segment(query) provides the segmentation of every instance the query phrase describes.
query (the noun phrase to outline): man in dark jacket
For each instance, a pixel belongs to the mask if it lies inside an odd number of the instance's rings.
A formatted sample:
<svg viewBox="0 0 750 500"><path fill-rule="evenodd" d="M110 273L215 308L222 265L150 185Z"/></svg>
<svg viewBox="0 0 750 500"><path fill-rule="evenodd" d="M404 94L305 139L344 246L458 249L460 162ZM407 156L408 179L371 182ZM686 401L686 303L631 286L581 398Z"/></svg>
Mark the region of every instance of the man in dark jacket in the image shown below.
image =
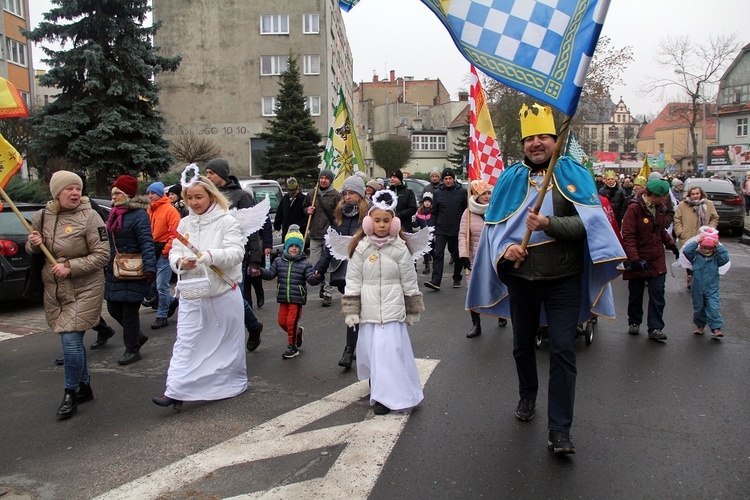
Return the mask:
<svg viewBox="0 0 750 500"><path fill-rule="evenodd" d="M447 167L442 174L442 185L435 191L432 212L432 217L435 221L434 255L432 277L430 281L425 282L425 287L439 292L443 273L443 267L446 244L451 255L458 256L458 235L460 227L461 217L468 204L468 198L466 189L456 183L454 171ZM460 288L462 265L459 259L455 257L453 275L453 288Z"/></svg>
<svg viewBox="0 0 750 500"><path fill-rule="evenodd" d="M260 344L260 335L264 325L259 322L252 309L250 303L252 299L250 295L252 285L247 269L253 261L259 270L263 261L263 241L270 241L267 252L270 256L272 241L270 219L267 219L266 223L261 231L250 236L246 244L246 257L243 263L243 296L251 298L244 300L245 316L245 325L249 333L247 344L248 351L254 351ZM254 200L251 195L242 189L237 178L231 175L228 162L222 158L215 158L206 164L206 176L228 200L231 208L241 209L255 206ZM265 237L261 238L263 232L267 233ZM257 298L260 304L262 295Z"/></svg>
<svg viewBox="0 0 750 500"><path fill-rule="evenodd" d="M390 185L389 189L395 192L398 199L395 214L401 221L401 227L404 232L412 232L412 217L416 214L417 208L417 201L415 193L403 183L403 173L399 170L395 170L391 173L390 180Z"/></svg>
<svg viewBox="0 0 750 500"><path fill-rule="evenodd" d="M429 179L430 183L429 185L425 186L424 192L429 192L434 195L435 191L440 187L441 183L441 176L440 172L436 166L430 173Z"/></svg>
<svg viewBox="0 0 750 500"><path fill-rule="evenodd" d="M624 214L627 207L627 199L624 191L619 185L617 181L617 174L612 170L608 170L605 174L604 186L599 190L599 194L607 198L611 205L618 223L621 225Z"/></svg>
<svg viewBox="0 0 750 500"><path fill-rule="evenodd" d="M275 230L281 230L283 242L290 226L294 224L298 225L300 229L300 233L304 235L308 217L305 213L303 207L305 196L299 188L298 182L293 176L286 180L287 193L283 195L277 209L273 225Z"/></svg>

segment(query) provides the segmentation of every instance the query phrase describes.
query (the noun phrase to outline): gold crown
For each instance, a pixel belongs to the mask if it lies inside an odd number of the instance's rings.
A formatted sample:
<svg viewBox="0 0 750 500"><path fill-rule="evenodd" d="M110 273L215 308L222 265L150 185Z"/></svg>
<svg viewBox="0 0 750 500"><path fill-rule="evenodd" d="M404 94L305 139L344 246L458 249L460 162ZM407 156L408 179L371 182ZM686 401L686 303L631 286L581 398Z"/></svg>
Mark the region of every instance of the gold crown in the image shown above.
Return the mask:
<svg viewBox="0 0 750 500"><path fill-rule="evenodd" d="M610 178L617 178L617 173L616 175L615 171L610 169L605 172L605 179Z"/></svg>
<svg viewBox="0 0 750 500"><path fill-rule="evenodd" d="M557 134L551 107L545 106L535 103L530 108L524 103L519 113L521 125L521 131L522 139L530 136L537 135L547 134L556 136Z"/></svg>

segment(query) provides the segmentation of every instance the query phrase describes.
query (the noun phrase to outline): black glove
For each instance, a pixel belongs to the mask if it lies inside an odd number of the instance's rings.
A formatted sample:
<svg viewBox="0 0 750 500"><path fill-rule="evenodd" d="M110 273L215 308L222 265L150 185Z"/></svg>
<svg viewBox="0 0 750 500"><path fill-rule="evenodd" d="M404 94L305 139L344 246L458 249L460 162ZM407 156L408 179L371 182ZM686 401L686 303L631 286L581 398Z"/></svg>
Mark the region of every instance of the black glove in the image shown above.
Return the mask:
<svg viewBox="0 0 750 500"><path fill-rule="evenodd" d="M630 268L629 270L633 272L641 272L647 270L643 267L648 265L647 264L646 262L642 260L635 260L628 263Z"/></svg>
<svg viewBox="0 0 750 500"><path fill-rule="evenodd" d="M665 248L667 248L669 250L674 254L676 259L678 259L680 255L680 253L676 245L674 244Z"/></svg>
<svg viewBox="0 0 750 500"><path fill-rule="evenodd" d="M649 272L649 268L648 263L644 260L639 260L639 265L642 272Z"/></svg>
<svg viewBox="0 0 750 500"><path fill-rule="evenodd" d="M156 279L156 274L151 272L148 272L144 273L144 278L147 284L152 284Z"/></svg>
<svg viewBox="0 0 750 500"><path fill-rule="evenodd" d="M460 262L462 266L464 269L471 270L471 262L469 257L461 257L460 260Z"/></svg>

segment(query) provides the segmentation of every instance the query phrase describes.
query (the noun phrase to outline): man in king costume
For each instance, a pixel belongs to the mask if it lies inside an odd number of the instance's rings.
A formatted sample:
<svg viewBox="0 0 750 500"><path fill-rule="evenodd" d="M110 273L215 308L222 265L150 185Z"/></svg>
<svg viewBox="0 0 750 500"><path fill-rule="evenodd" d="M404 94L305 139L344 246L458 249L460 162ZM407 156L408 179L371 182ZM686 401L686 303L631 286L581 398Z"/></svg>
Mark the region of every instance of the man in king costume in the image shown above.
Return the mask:
<svg viewBox="0 0 750 500"><path fill-rule="evenodd" d="M466 301L466 309L512 320L520 399L516 409L516 417L523 422L533 419L539 383L537 374L535 339L539 325L548 326L550 371L548 394L548 446L553 452L563 454L576 452L569 436L572 424L577 370L574 349L577 325L595 316L614 318L615 312L610 282L621 275L618 265L625 259L625 254L602 208L593 179L585 167L568 157L561 157L556 162L546 196L541 192L544 175L553 156L557 135L551 108L535 104L530 108L524 105L520 112L522 139L525 155L524 160L505 169L497 182L485 216L485 223L476 254ZM533 208L540 194L544 198L538 215L533 213ZM527 248L521 246L527 228L532 231Z"/></svg>

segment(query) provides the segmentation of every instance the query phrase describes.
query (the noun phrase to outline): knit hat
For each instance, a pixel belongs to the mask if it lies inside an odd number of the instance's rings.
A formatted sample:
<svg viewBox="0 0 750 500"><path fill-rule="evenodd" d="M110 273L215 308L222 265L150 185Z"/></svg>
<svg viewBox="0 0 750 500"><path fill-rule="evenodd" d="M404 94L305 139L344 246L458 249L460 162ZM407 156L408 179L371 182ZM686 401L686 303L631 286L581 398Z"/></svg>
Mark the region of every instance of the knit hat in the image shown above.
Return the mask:
<svg viewBox="0 0 750 500"><path fill-rule="evenodd" d="M340 190L341 194L342 192L349 191L357 193L360 197L364 198L366 193L365 192L365 185L361 177L352 175L345 179Z"/></svg>
<svg viewBox="0 0 750 500"><path fill-rule="evenodd" d="M133 177L129 175L121 175L116 179L112 185L112 188L117 188L130 198L132 198L136 196L138 188L138 181Z"/></svg>
<svg viewBox="0 0 750 500"><path fill-rule="evenodd" d="M425 200L429 200L432 204L434 196L432 192L427 191L423 193L422 198L422 200L423 204Z"/></svg>
<svg viewBox="0 0 750 500"><path fill-rule="evenodd" d="M83 185L82 179L75 173L64 170L58 170L51 177L49 185L53 200L57 198L62 190L69 185L76 184L82 189Z"/></svg>
<svg viewBox="0 0 750 500"><path fill-rule="evenodd" d="M441 178L442 179L446 178L447 177L451 177L455 179L455 174L452 168L445 168L442 173Z"/></svg>
<svg viewBox="0 0 750 500"><path fill-rule="evenodd" d="M700 243L700 247L710 248L714 248L718 245L719 241L718 235L706 234Z"/></svg>
<svg viewBox="0 0 750 500"><path fill-rule="evenodd" d="M304 237L300 231L300 227L295 224L291 224L284 240L284 251L288 251L290 246L297 245L301 251L304 247Z"/></svg>
<svg viewBox="0 0 750 500"><path fill-rule="evenodd" d="M159 181L158 181L149 185L146 191L147 193L152 192L159 196L159 197L163 197L165 193L165 187L163 183Z"/></svg>
<svg viewBox="0 0 750 500"><path fill-rule="evenodd" d="M670 187L668 182L661 179L653 179L648 181L646 185L646 189L652 193L658 196L662 196L666 195L669 191Z"/></svg>
<svg viewBox="0 0 750 500"><path fill-rule="evenodd" d="M172 185L168 190L167 193L169 194L173 194L177 195L181 200L182 198L182 187L180 183Z"/></svg>
<svg viewBox="0 0 750 500"><path fill-rule="evenodd" d="M371 187L374 191L378 191L382 188L376 179L372 179L366 183L366 187Z"/></svg>
<svg viewBox="0 0 750 500"><path fill-rule="evenodd" d="M676 178L674 179L673 179L671 184L673 188L684 185L683 181L677 178Z"/></svg>
<svg viewBox="0 0 750 500"><path fill-rule="evenodd" d="M333 184L335 177L333 171L326 169L320 171L320 177L327 177Z"/></svg>
<svg viewBox="0 0 750 500"><path fill-rule="evenodd" d="M648 177L648 180L655 180L653 179L659 180L663 178L662 174L660 172L654 171L650 173Z"/></svg>
<svg viewBox="0 0 750 500"><path fill-rule="evenodd" d="M206 164L206 168L211 170L220 177L226 181L230 180L229 179L230 171L230 167L226 159L220 158L216 158L211 160Z"/></svg>
<svg viewBox="0 0 750 500"><path fill-rule="evenodd" d="M639 176L641 175L637 176L633 182L634 182L634 184L644 187L646 186L647 180L644 176Z"/></svg>
<svg viewBox="0 0 750 500"><path fill-rule="evenodd" d="M394 177L398 178L403 184L403 174L400 169L399 171L398 169L391 172L390 177Z"/></svg>
<svg viewBox="0 0 750 500"><path fill-rule="evenodd" d="M286 180L286 186L289 191L293 191L297 189L298 187L298 183L295 177L291 177Z"/></svg>

